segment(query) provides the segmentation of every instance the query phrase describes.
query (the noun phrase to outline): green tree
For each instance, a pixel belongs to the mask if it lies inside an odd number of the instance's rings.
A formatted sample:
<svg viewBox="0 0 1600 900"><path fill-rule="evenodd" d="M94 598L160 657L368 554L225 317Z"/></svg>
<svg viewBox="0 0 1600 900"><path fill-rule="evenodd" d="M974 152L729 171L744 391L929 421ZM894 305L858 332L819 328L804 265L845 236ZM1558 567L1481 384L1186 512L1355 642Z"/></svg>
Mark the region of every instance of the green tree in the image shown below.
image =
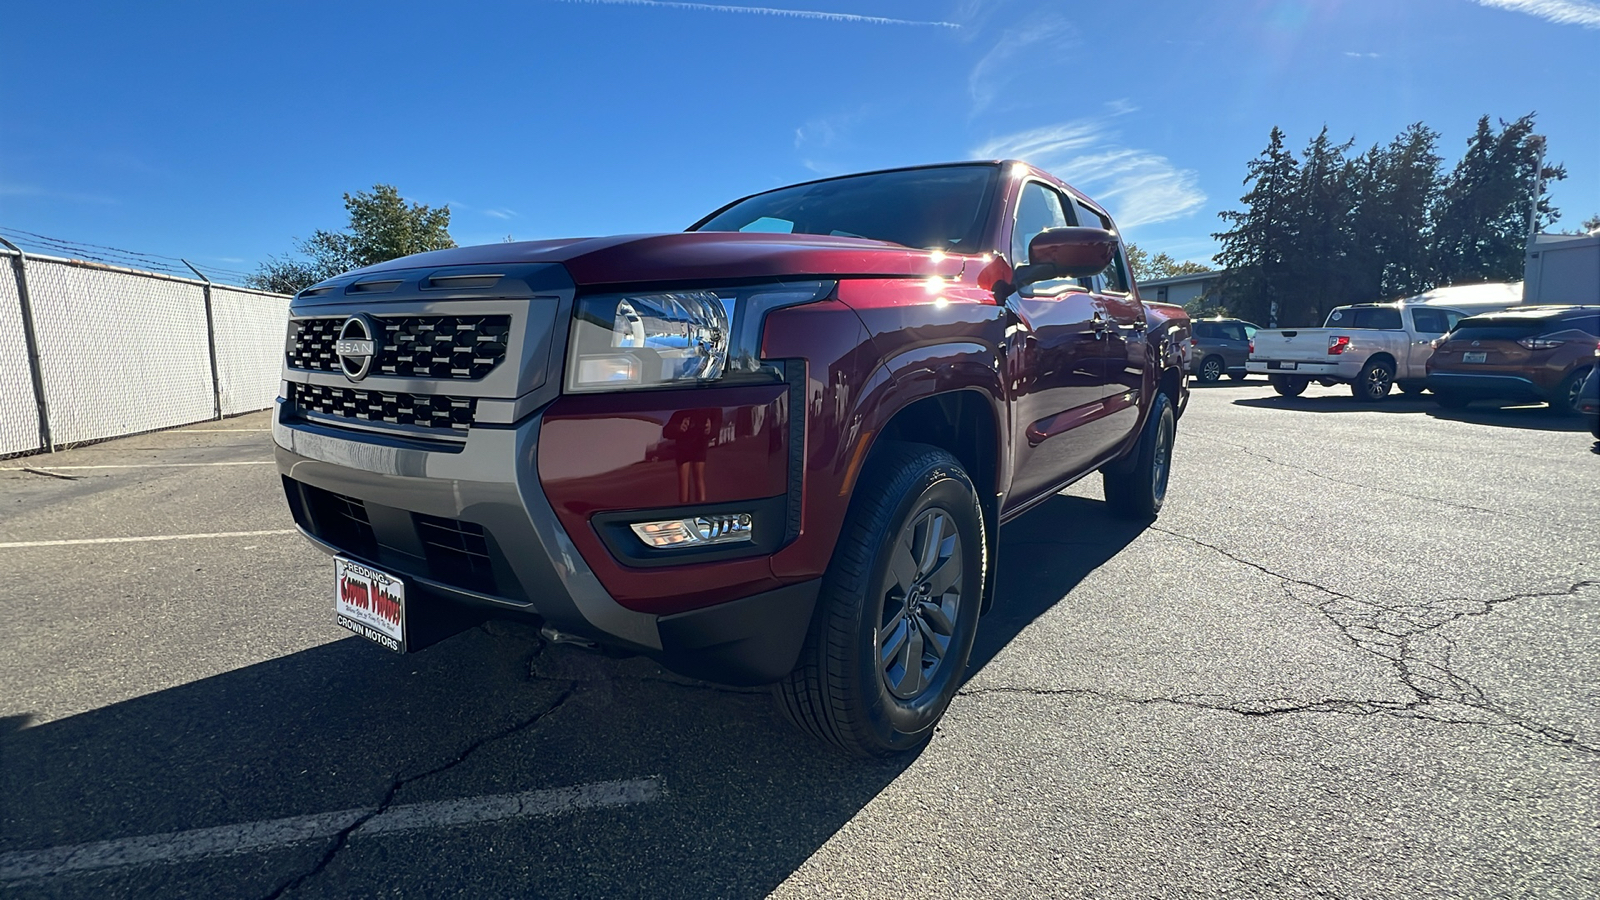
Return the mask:
<svg viewBox="0 0 1600 900"><path fill-rule="evenodd" d="M345 231L316 230L310 239L299 242L295 250L300 256L270 257L248 280L251 286L272 292L293 293L342 272L425 251L456 247L448 231L451 213L448 206L437 208L407 202L393 185L375 184L371 193L344 194L344 204L350 219Z"/></svg>
<svg viewBox="0 0 1600 900"><path fill-rule="evenodd" d="M1213 271L1210 266L1191 261L1178 262L1166 252L1159 252L1153 257L1133 243L1128 243L1126 247L1127 251L1127 260L1136 281L1140 282L1155 279Z"/></svg>
<svg viewBox="0 0 1600 900"><path fill-rule="evenodd" d="M1271 132L1267 149L1248 163L1244 183L1251 188L1241 199L1245 209L1218 213L1232 228L1213 235L1222 245L1215 259L1224 268L1221 290L1236 314L1275 328L1278 317L1277 302L1295 287L1291 259L1301 220L1295 201L1300 168L1293 155L1284 148L1284 133L1275 126Z"/></svg>
<svg viewBox="0 0 1600 900"><path fill-rule="evenodd" d="M1600 230L1600 213L1585 219L1581 226L1584 233L1594 233Z"/></svg>
<svg viewBox="0 0 1600 900"><path fill-rule="evenodd" d="M1502 119L1498 133L1490 124L1489 116L1482 116L1466 152L1447 180L1436 208L1435 270L1438 282L1446 284L1517 280L1523 274L1534 173L1544 150L1544 138L1534 133L1534 114L1530 113L1508 124ZM1548 192L1540 191L1535 226L1558 219L1560 213L1550 204ZM1541 171L1544 184L1566 177L1564 166L1544 166Z"/></svg>
<svg viewBox="0 0 1600 900"><path fill-rule="evenodd" d="M1291 197L1292 214L1297 220L1286 259L1291 289L1280 297L1280 319L1290 324L1320 323L1329 309L1355 300L1351 253L1354 241L1351 223L1355 202L1353 186L1358 168L1344 157L1353 142L1333 144L1325 126L1304 150Z"/></svg>

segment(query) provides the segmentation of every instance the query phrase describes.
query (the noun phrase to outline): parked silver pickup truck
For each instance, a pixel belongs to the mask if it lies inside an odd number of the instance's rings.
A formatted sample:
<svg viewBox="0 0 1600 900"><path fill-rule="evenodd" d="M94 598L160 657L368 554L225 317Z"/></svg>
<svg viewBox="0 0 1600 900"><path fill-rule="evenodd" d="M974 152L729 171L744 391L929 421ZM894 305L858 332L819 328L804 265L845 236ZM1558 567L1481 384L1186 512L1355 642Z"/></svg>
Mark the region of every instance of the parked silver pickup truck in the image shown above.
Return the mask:
<svg viewBox="0 0 1600 900"><path fill-rule="evenodd" d="M1406 394L1419 394L1425 389L1426 363L1433 350L1432 341L1450 331L1458 320L1471 313L1440 306L1399 303L1346 305L1330 311L1323 328L1258 330L1253 339L1246 368L1249 373L1265 374L1280 396L1299 396L1312 381L1328 386L1349 383L1356 400L1373 402L1383 400L1397 383Z"/></svg>

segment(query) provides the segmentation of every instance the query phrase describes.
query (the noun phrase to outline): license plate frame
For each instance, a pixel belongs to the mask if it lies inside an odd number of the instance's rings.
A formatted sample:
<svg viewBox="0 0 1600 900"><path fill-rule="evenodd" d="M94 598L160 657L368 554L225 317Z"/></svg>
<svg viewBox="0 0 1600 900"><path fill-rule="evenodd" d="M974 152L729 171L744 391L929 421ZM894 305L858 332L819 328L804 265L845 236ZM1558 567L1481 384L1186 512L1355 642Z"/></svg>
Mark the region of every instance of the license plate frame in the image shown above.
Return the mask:
<svg viewBox="0 0 1600 900"><path fill-rule="evenodd" d="M1462 363L1487 363L1487 351L1467 351L1462 353Z"/></svg>
<svg viewBox="0 0 1600 900"><path fill-rule="evenodd" d="M1268 363L1268 369L1280 371L1293 371L1298 369L1298 362L1273 361Z"/></svg>
<svg viewBox="0 0 1600 900"><path fill-rule="evenodd" d="M404 579L361 562L335 556L334 607L336 624L391 651L404 654L407 650L406 605L406 584Z"/></svg>

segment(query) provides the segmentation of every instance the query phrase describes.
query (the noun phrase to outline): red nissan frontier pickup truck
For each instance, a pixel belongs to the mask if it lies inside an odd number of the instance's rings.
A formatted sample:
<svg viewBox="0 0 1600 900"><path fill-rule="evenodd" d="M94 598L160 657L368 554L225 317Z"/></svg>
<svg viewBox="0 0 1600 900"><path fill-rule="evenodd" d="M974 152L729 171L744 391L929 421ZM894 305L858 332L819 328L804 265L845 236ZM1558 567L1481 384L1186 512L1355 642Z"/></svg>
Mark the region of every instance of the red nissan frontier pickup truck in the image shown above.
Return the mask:
<svg viewBox="0 0 1600 900"><path fill-rule="evenodd" d="M552 636L648 655L679 672L727 684L772 684L780 706L799 728L855 754L882 757L926 742L962 680L981 615L994 603L998 527L1095 470L1116 513L1148 520L1163 506L1178 415L1184 407L1188 318L1180 308L1141 301L1112 219L1084 194L1024 162L990 161L906 168L831 178L759 193L721 207L682 233L509 243L427 252L342 274L294 297L274 426L277 465L297 527L334 558L337 623L398 652L415 650L485 616L525 618Z"/></svg>

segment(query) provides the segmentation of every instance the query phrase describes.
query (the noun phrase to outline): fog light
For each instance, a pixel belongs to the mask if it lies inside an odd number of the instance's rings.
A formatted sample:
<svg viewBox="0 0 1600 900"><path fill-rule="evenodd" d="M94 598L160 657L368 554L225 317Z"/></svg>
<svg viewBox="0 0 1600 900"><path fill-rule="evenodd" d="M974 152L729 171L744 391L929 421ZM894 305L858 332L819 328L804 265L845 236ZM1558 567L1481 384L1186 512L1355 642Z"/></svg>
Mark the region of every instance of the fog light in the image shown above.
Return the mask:
<svg viewBox="0 0 1600 900"><path fill-rule="evenodd" d="M751 514L712 515L671 520L630 524L631 529L646 545L657 548L675 549L749 541L753 538Z"/></svg>

